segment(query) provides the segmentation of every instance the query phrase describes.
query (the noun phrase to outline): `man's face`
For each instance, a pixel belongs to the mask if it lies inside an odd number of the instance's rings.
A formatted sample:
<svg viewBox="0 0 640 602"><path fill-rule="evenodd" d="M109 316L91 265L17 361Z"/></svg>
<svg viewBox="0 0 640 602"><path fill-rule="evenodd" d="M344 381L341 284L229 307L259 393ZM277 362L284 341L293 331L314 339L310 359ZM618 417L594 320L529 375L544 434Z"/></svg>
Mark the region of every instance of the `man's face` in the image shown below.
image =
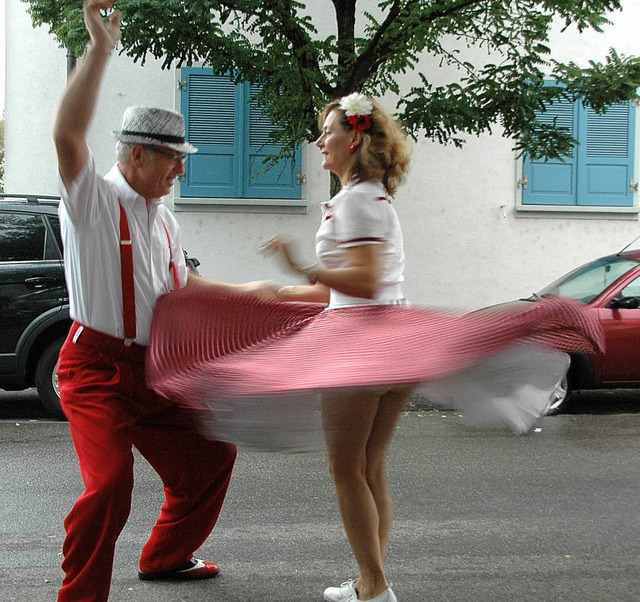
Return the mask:
<svg viewBox="0 0 640 602"><path fill-rule="evenodd" d="M173 186L175 179L185 173L184 163L186 156L169 148L144 145L140 145L144 156L138 170L138 181L134 189L148 200L159 198L168 194Z"/></svg>

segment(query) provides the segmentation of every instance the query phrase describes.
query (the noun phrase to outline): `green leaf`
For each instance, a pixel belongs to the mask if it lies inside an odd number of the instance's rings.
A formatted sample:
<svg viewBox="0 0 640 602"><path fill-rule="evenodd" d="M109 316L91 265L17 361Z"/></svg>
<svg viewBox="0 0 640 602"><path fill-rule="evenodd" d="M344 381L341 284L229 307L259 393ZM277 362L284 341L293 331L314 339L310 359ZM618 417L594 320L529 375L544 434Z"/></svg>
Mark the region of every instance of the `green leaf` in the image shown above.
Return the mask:
<svg viewBox="0 0 640 602"><path fill-rule="evenodd" d="M610 52L605 61L581 66L550 61L549 33L554 21L582 30L602 31L612 11L622 10L620 0L529 0L509 3L502 0L312 0L308 9L302 1L285 0L117 0L123 19L120 51L143 65L149 56L159 59L165 70L201 62L217 73L232 72L237 80L261 84L263 90L256 100L273 121L281 126L276 135L287 153L301 142L313 140L317 134L317 115L324 103L354 90L397 96L396 112L413 138L424 136L445 144L462 145L466 137L492 131L499 125L504 135L514 140L515 148L540 156L561 156L569 152L573 141L552 125L540 129L534 114L557 93L580 99L600 112L614 102L636 98L640 80L640 59ZM26 0L34 25L46 25L60 44L80 55L87 42L80 0ZM549 92L542 83L550 74L565 86L562 92ZM407 91L403 74L416 73L419 83ZM322 10L323 28L318 27L311 14ZM326 13L331 10L334 27L327 33Z"/></svg>

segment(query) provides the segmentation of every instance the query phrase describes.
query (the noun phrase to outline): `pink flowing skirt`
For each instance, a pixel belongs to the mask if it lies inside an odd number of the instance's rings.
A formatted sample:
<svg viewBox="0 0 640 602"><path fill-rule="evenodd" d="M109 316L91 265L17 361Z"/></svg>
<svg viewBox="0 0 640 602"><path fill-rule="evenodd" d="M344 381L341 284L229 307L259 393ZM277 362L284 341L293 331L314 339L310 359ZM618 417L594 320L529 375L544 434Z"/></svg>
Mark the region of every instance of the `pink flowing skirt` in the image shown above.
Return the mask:
<svg viewBox="0 0 640 602"><path fill-rule="evenodd" d="M539 420L555 387L570 365L566 352L594 352L602 347L603 335L592 309L572 301L556 298L533 302L520 311L507 306L460 314L402 305L365 306L326 310L323 305L264 301L199 285L192 285L159 298L156 308L148 353L147 376L149 385L161 395L206 412L209 418L203 426L213 437L269 449L317 449L323 445L318 402L323 392L383 389L398 385L410 385L435 403L460 410L472 424L508 425L516 433L526 432Z"/></svg>

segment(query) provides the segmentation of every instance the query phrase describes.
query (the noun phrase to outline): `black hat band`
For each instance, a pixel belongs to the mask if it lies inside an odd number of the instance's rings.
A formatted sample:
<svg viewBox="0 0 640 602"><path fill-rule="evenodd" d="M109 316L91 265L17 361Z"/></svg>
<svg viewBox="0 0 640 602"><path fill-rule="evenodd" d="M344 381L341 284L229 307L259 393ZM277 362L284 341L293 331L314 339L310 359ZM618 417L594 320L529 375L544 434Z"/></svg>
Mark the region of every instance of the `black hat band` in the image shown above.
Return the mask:
<svg viewBox="0 0 640 602"><path fill-rule="evenodd" d="M168 143L179 144L185 144L185 137L174 136L152 133L138 132L127 130L121 130L120 135L132 136L136 136L156 139L162 142Z"/></svg>

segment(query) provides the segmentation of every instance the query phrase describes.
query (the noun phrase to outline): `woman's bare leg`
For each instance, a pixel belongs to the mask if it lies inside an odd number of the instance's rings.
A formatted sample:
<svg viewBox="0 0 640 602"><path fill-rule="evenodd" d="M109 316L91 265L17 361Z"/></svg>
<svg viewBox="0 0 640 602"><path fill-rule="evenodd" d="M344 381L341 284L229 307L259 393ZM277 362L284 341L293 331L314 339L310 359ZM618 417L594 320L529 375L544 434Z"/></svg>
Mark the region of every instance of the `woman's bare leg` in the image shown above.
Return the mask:
<svg viewBox="0 0 640 602"><path fill-rule="evenodd" d="M392 437L396 421L407 395L386 392L382 397L379 391L333 394L323 396L322 407L323 422L327 444L330 470L335 484L338 504L347 536L360 570L357 588L360 599L368 600L382 593L388 584L384 573L383 562L391 527L392 513L391 499L384 474L384 453Z"/></svg>
<svg viewBox="0 0 640 602"><path fill-rule="evenodd" d="M393 504L386 477L385 464L386 453L394 434L399 416L404 408L410 394L410 389L397 389L385 393L380 399L377 413L367 446L367 482L375 500L379 518L379 543L383 560L385 558L393 520Z"/></svg>

